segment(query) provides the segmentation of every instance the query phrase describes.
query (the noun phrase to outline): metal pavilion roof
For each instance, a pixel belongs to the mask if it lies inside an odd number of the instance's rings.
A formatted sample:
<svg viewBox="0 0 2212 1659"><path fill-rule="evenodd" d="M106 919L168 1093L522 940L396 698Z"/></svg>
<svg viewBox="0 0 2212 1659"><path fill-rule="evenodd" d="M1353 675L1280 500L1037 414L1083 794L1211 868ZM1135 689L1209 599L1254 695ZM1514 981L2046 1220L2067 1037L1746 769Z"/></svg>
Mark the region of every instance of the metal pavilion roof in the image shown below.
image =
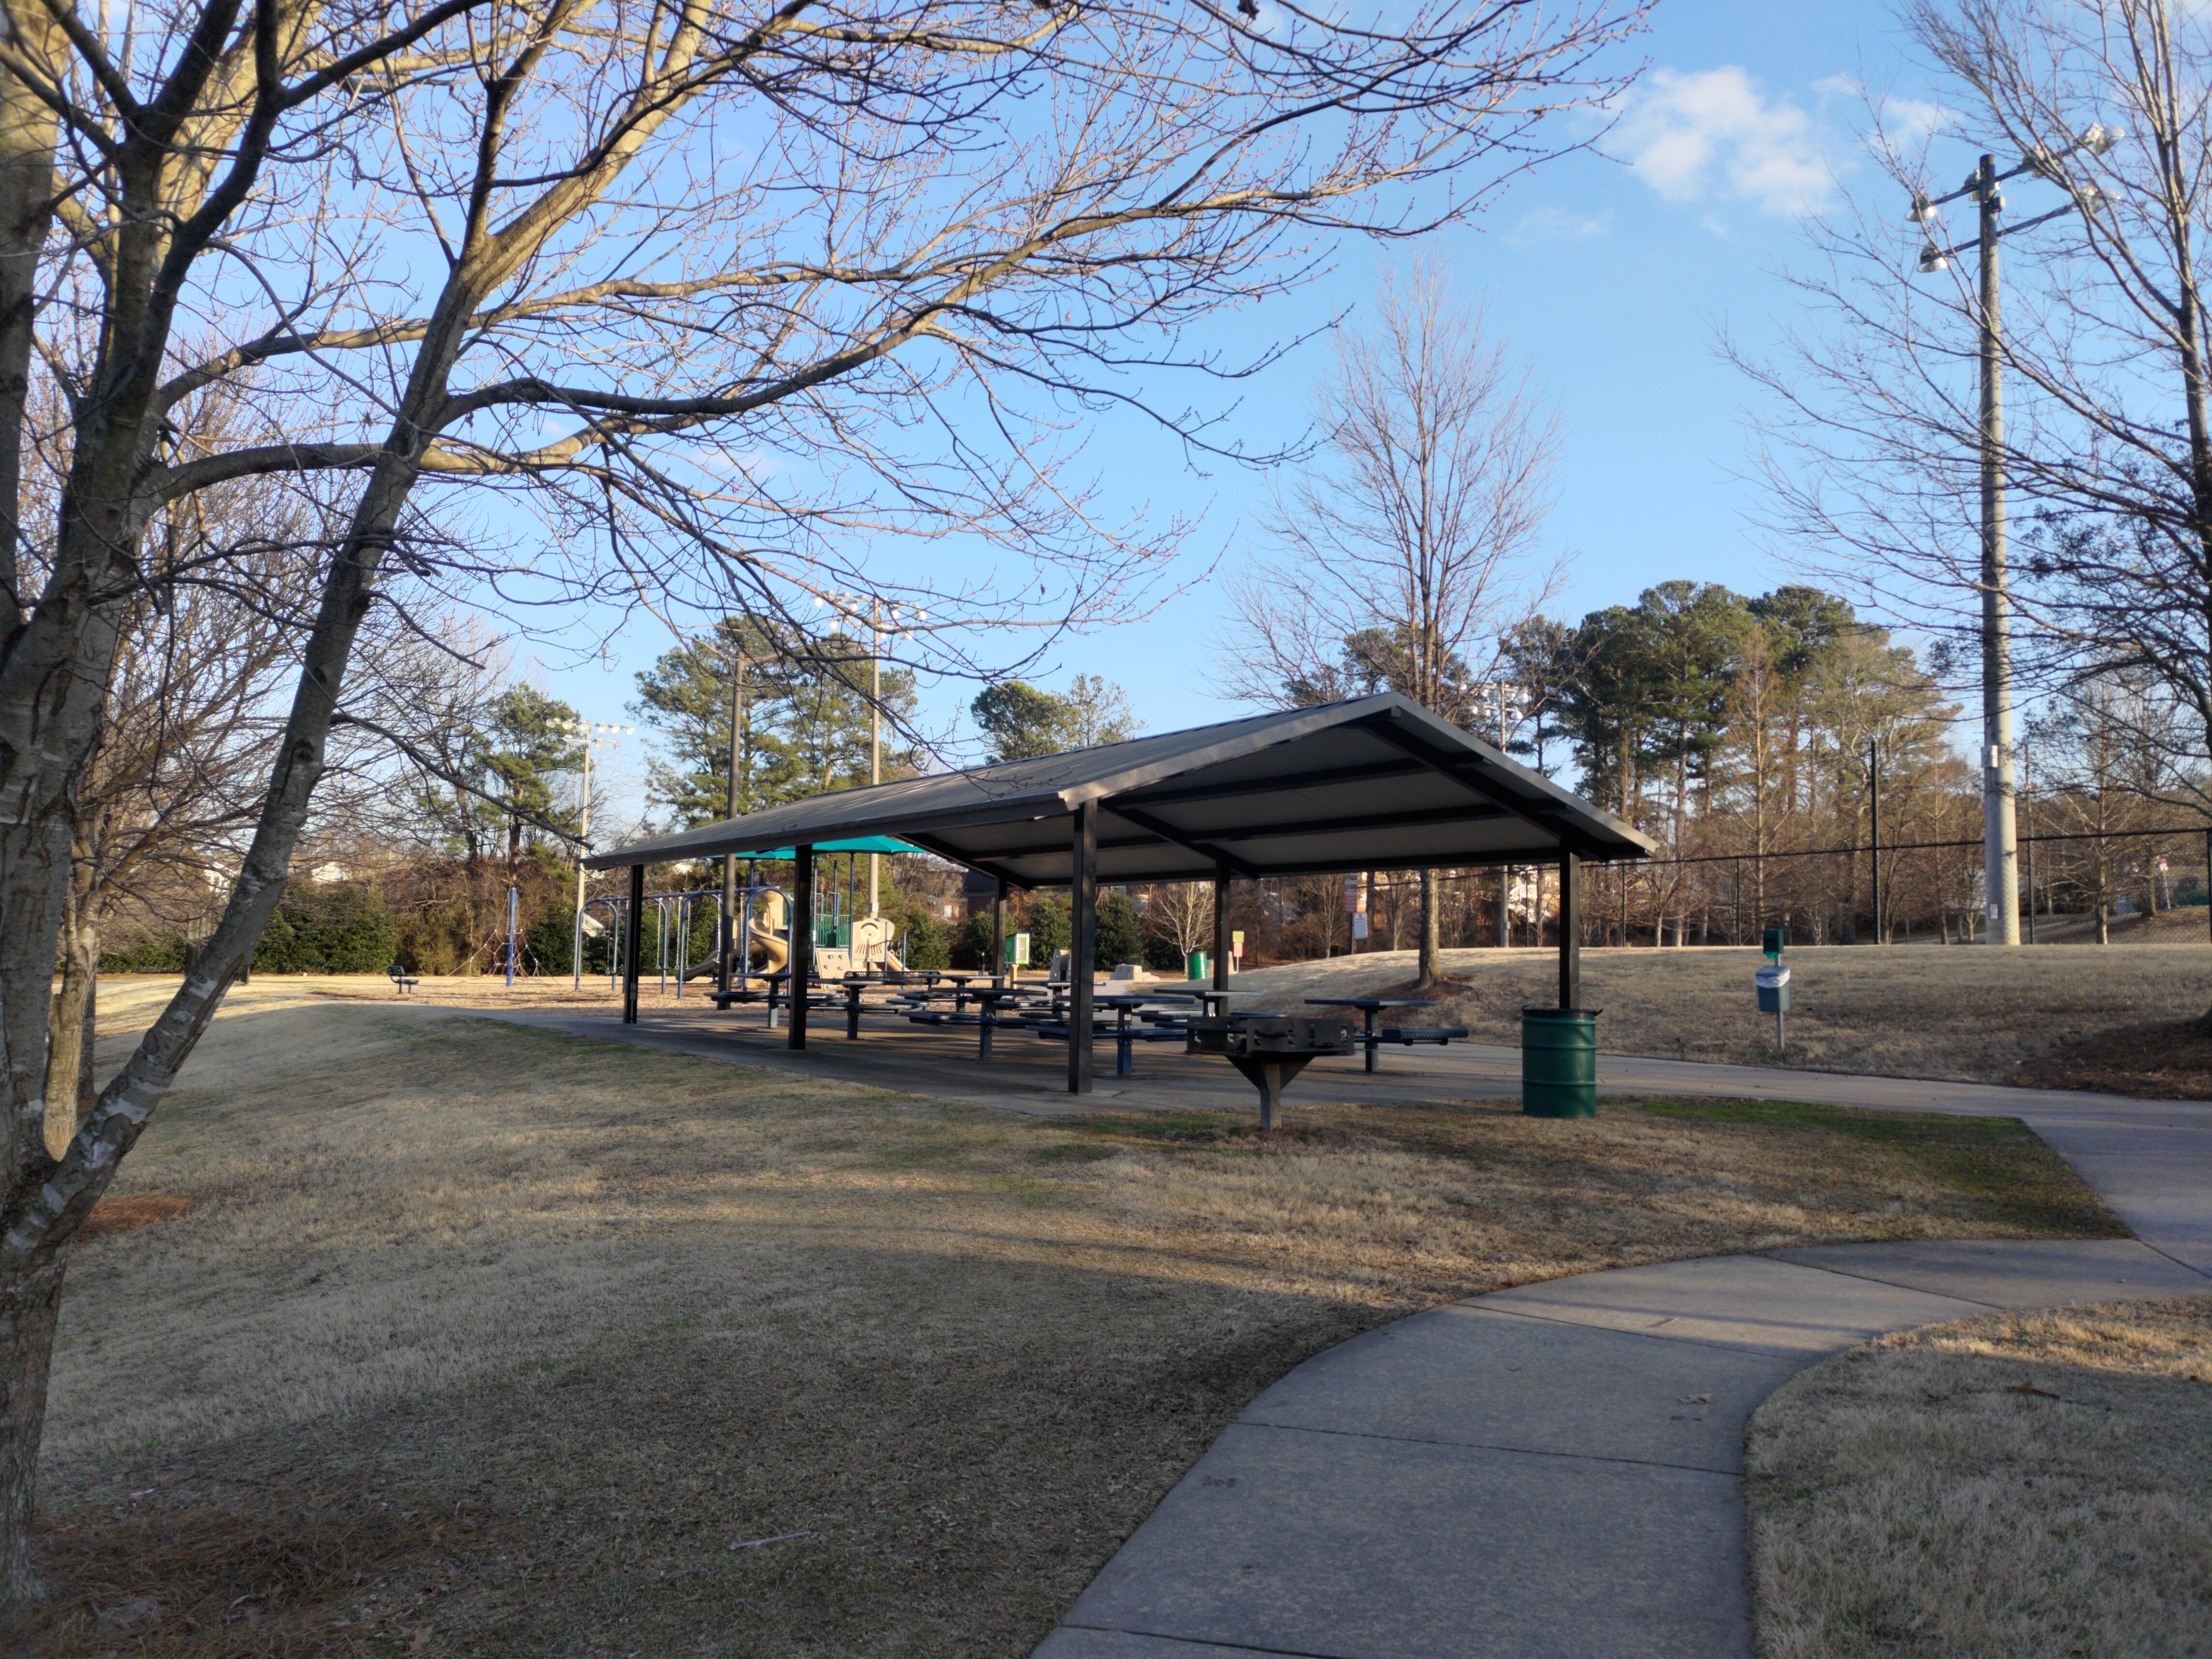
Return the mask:
<svg viewBox="0 0 2212 1659"><path fill-rule="evenodd" d="M1067 818L1087 801L1097 804L1097 878L1103 883L1273 876L1346 871L1556 861L1565 853L1592 860L1642 859L1655 849L1650 840L1463 730L1394 693L1245 719L1047 757L845 790L611 850L586 860L593 869L683 860L872 835L896 836L930 852L1025 888L1070 885L1073 860Z"/></svg>

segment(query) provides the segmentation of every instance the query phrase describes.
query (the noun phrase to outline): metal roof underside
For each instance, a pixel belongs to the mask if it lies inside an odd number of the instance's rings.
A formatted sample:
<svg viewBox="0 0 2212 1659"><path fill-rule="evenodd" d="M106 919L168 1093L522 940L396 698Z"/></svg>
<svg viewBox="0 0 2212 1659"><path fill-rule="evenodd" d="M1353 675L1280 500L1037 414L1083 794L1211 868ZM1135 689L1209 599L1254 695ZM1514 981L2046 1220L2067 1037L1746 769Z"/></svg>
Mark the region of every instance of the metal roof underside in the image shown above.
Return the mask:
<svg viewBox="0 0 2212 1659"><path fill-rule="evenodd" d="M1097 802L1097 879L1105 884L1209 878L1224 866L1238 878L1335 872L1556 861L1564 850L1593 860L1645 858L1655 848L1648 838L1452 724L1393 694L1245 719L1048 757L842 791L599 854L586 862L599 869L876 835L890 836L1021 887L1066 886L1072 882L1071 814L1086 800Z"/></svg>

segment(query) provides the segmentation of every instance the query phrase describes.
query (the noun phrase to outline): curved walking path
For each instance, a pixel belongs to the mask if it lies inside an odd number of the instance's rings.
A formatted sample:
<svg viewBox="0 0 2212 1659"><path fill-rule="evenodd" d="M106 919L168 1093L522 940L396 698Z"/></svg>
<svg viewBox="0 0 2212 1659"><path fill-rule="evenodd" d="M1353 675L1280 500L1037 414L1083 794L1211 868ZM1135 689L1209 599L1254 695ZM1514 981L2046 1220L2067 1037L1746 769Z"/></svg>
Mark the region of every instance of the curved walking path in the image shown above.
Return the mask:
<svg viewBox="0 0 2212 1659"><path fill-rule="evenodd" d="M1500 1291L1398 1322L1315 1358L1263 1393L1178 1484L1091 1583L1035 1659L1226 1659L1266 1656L1360 1659L1661 1656L1715 1659L1753 1651L1741 1490L1743 1425L1759 1401L1802 1367L1882 1333L1990 1312L2212 1290L2212 1280L2137 1242L1972 1242L1822 1246L1600 1273Z"/></svg>
<svg viewBox="0 0 2212 1659"><path fill-rule="evenodd" d="M1884 1333L1984 1314L2172 1294L2212 1294L2212 1105L1992 1089L1978 1100L1951 1086L1631 1060L1622 1085L2021 1116L2129 1220L2137 1240L1894 1243L1795 1249L1605 1272L1499 1291L1397 1322L1316 1357L1266 1390L1219 1438L1099 1573L1034 1659L1608 1659L1625 1655L1735 1659L1753 1648L1741 1485L1744 1424L1766 1395L1802 1367Z"/></svg>

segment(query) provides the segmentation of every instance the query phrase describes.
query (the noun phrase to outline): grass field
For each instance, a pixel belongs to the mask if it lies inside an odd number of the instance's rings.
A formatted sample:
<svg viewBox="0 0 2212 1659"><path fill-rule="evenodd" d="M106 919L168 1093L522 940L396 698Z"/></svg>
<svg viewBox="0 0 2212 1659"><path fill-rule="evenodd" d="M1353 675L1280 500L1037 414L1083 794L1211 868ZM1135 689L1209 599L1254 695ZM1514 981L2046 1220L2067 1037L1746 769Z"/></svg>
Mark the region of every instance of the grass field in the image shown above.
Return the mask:
<svg viewBox="0 0 2212 1659"><path fill-rule="evenodd" d="M1747 1437L1752 1548L1762 1659L2199 1659L2212 1653L2212 1299L2131 1304L2042 1316L1997 1316L1887 1338L1806 1371L1769 1398L1754 1416Z"/></svg>
<svg viewBox="0 0 2212 1659"><path fill-rule="evenodd" d="M2212 1004L2212 944L2006 950L1923 945L1791 948L1792 994L1785 1052L1777 1056L1772 1018L1757 1013L1750 975L1765 959L1753 949L1602 950L1583 953L1583 1003L1602 1009L1599 1042L1608 1052L1892 1075L2091 1088L2188 1098L2212 1097L2212 1040L2182 1028ZM1523 949L1446 951L1450 987L1436 1017L1468 1026L1477 1041L1516 1043L1520 1006L1557 1002L1557 952ZM1413 951L1372 953L1254 971L1237 981L1292 1006L1296 998L1409 991L1418 964Z"/></svg>
<svg viewBox="0 0 2212 1659"><path fill-rule="evenodd" d="M46 1559L65 1594L13 1650L61 1655L1024 1655L1162 1493L1257 1390L1317 1349L1423 1305L1514 1283L1638 1261L1832 1239L2115 1232L2095 1198L2018 1126L1710 1103L1613 1103L1595 1123L1541 1122L1499 1108L1311 1110L1264 1142L1243 1113L1034 1120L445 1015L334 1005L278 982L235 991L71 1267L43 1474Z"/></svg>

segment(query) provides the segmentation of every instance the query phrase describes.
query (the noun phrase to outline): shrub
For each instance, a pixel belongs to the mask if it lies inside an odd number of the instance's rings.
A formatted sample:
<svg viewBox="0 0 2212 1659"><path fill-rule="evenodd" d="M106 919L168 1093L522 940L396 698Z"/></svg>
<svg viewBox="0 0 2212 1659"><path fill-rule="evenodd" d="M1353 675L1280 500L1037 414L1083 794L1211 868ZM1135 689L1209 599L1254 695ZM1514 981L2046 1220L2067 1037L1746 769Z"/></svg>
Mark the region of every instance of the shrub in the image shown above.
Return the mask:
<svg viewBox="0 0 2212 1659"><path fill-rule="evenodd" d="M1022 929L1011 931L1027 931L1030 936L1030 961L1033 965L1049 968L1055 953L1068 947L1071 934L1070 911L1067 898L1056 894L1041 893L1030 896L1027 904L1027 921Z"/></svg>
<svg viewBox="0 0 2212 1659"><path fill-rule="evenodd" d="M177 974L185 971L185 943L179 936L161 938L142 938L118 950L101 952L98 968L102 974Z"/></svg>
<svg viewBox="0 0 2212 1659"><path fill-rule="evenodd" d="M1164 934L1154 933L1146 934L1142 961L1146 968L1155 971L1182 972L1187 965L1183 954L1175 941Z"/></svg>
<svg viewBox="0 0 2212 1659"><path fill-rule="evenodd" d="M549 910L526 927L521 956L531 972L544 975L556 976L573 974L575 921L573 910Z"/></svg>
<svg viewBox="0 0 2212 1659"><path fill-rule="evenodd" d="M288 895L270 921L254 951L253 971L273 973L362 973L382 971L394 961L397 943L394 920L380 896L367 887L349 884Z"/></svg>
<svg viewBox="0 0 2212 1659"><path fill-rule="evenodd" d="M994 944L994 921L989 912L984 912L970 917L954 932L947 947L947 966L967 970L996 971L990 961ZM919 967L923 964L909 961L909 965Z"/></svg>
<svg viewBox="0 0 2212 1659"><path fill-rule="evenodd" d="M920 969L942 969L951 966L951 941L945 929L924 900L898 902L886 908L886 914L899 925L900 932L893 947L907 967ZM983 951L989 950L989 917L978 918L984 923Z"/></svg>
<svg viewBox="0 0 2212 1659"><path fill-rule="evenodd" d="M1096 963L1103 970L1123 963L1139 963L1143 960L1146 940L1142 921L1133 902L1126 894L1110 890L1099 896L1097 912Z"/></svg>

